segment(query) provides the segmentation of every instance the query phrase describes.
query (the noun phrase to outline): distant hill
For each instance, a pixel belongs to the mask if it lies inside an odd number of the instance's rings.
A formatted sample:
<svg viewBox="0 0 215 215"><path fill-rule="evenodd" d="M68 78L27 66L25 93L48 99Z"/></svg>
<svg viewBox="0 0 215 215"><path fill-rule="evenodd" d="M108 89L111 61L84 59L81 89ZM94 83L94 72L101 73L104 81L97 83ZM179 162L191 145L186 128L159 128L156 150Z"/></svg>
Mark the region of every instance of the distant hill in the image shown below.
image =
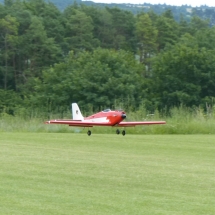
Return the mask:
<svg viewBox="0 0 215 215"><path fill-rule="evenodd" d="M169 9L173 12L174 17L176 21L180 20L181 15L183 15L184 19L188 20L189 21L190 19L194 14L198 16L203 19L209 19L211 25L215 25L215 7L209 7L205 5L204 5L200 7L192 7L189 5L175 6L163 4L157 4L155 5L147 3L141 4L131 4L127 3L121 4L115 4L95 3L92 1L72 0L46 0L52 2L62 11L68 6L73 4L75 2L79 4L82 4L90 6L106 7L104 6L113 7L117 7L121 9L130 11L135 14L142 12L140 11L144 11L146 12L152 9L155 13L160 14ZM0 0L0 4L1 2L3 5L4 0Z"/></svg>

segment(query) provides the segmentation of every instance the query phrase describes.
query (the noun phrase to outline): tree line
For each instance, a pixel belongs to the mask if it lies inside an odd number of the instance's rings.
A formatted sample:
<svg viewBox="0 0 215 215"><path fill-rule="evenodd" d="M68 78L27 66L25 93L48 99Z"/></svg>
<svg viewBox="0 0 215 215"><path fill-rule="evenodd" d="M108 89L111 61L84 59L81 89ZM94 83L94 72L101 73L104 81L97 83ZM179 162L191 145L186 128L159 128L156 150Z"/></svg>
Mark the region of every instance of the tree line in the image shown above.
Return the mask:
<svg viewBox="0 0 215 215"><path fill-rule="evenodd" d="M94 107L116 107L120 104L132 108L143 106L149 110L160 109L168 109L182 104L189 107L204 105L213 105L215 94L215 28L210 26L208 20L203 20L196 16L192 17L190 23L181 17L180 22L176 22L170 9L159 15L152 11L139 13L135 15L128 11L117 8L87 6L75 3L67 7L64 11L60 11L53 3L42 0L5 0L4 4L0 4L0 111L7 111L12 114L17 108L38 108L43 111L50 111L68 108L71 102L78 102L81 106Z"/></svg>

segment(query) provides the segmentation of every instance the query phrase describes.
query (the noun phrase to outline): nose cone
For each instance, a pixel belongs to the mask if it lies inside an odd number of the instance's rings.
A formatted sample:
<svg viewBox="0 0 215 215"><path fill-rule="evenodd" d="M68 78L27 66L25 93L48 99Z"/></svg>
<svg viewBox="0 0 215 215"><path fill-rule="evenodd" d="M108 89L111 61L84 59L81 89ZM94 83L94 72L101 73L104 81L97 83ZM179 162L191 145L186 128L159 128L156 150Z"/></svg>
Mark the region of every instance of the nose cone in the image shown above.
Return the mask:
<svg viewBox="0 0 215 215"><path fill-rule="evenodd" d="M125 119L126 118L126 114L124 112L121 116L122 119Z"/></svg>

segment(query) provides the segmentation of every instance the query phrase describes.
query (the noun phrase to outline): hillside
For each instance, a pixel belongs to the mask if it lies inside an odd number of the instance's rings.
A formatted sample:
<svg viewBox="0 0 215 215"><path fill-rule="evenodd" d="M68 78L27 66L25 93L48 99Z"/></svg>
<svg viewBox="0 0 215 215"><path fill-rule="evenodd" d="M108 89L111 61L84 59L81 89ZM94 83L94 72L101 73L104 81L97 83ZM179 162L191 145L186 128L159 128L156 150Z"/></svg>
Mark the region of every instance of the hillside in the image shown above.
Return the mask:
<svg viewBox="0 0 215 215"><path fill-rule="evenodd" d="M83 4L89 6L107 7L106 6L113 8L111 7L118 7L121 9L127 10L132 12L132 13L136 14L142 11L146 12L150 10L154 11L157 14L161 14L165 11L169 9L173 12L174 17L176 21L180 21L181 16L183 16L185 20L189 21L191 16L195 14L196 15L203 19L209 19L210 21L211 26L215 25L215 7L209 7L205 5L204 5L200 7L192 7L189 5L175 6L163 4L159 4L155 5L149 3L139 4L130 4L126 3L122 4L111 4L99 3L95 3L92 1L72 0L63 0L65 1L59 0L48 0L51 2L55 4L61 11L65 9L67 6L72 4L75 2L79 4ZM0 3L4 4L4 0L0 0Z"/></svg>

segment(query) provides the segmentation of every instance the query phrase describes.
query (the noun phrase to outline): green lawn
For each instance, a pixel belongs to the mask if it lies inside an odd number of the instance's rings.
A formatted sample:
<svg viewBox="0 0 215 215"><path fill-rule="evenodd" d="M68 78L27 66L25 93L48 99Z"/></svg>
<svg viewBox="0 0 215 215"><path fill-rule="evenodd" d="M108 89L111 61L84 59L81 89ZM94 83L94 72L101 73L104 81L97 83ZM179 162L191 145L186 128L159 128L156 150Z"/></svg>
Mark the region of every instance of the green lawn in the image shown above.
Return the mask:
<svg viewBox="0 0 215 215"><path fill-rule="evenodd" d="M141 215L145 214L158 215L215 214L215 135L133 135L119 136L112 134L94 134L89 137L85 134L51 133L2 133L0 135L0 215L30 215L34 214L43 215L72 215L104 214Z"/></svg>

